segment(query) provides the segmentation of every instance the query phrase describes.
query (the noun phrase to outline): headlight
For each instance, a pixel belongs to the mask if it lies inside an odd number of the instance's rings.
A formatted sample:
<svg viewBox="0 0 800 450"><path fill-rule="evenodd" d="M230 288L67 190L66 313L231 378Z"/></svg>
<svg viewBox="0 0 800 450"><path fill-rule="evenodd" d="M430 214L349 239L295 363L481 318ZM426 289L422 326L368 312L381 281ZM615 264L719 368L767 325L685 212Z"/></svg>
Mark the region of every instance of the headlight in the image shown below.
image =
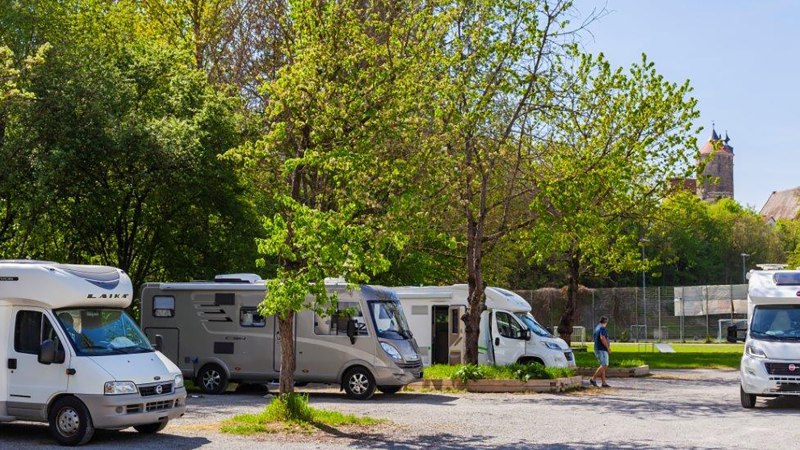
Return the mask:
<svg viewBox="0 0 800 450"><path fill-rule="evenodd" d="M746 353L750 356L757 358L767 358L767 356L763 350L759 347L756 345L752 343L748 343L746 346Z"/></svg>
<svg viewBox="0 0 800 450"><path fill-rule="evenodd" d="M401 355L397 349L393 346L392 345L385 342L381 342L381 345L383 349L393 360L397 361L401 361L403 360Z"/></svg>
<svg viewBox="0 0 800 450"><path fill-rule="evenodd" d="M562 350L562 349L557 343L551 342L543 341L544 345L548 348L554 350Z"/></svg>
<svg viewBox="0 0 800 450"><path fill-rule="evenodd" d="M182 375L180 374L179 374L174 377L174 387L176 388L180 388L184 386L184 379Z"/></svg>
<svg viewBox="0 0 800 450"><path fill-rule="evenodd" d="M134 394L138 392L136 385L132 382L128 381L111 381L105 383L104 388L104 395L111 395Z"/></svg>

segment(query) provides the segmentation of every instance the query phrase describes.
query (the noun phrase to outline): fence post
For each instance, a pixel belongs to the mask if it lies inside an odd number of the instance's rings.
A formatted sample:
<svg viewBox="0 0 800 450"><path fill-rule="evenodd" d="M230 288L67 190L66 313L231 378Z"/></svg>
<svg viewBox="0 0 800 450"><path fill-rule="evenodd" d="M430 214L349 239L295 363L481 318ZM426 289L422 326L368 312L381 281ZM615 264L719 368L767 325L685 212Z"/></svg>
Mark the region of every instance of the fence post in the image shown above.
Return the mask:
<svg viewBox="0 0 800 450"><path fill-rule="evenodd" d="M681 343L685 343L684 327L685 315L685 287L681 286L681 305L680 328L680 333Z"/></svg>
<svg viewBox="0 0 800 450"><path fill-rule="evenodd" d="M734 312L735 308L734 305L733 284L729 285L730 289L730 296L731 316L731 325L734 325Z"/></svg>
<svg viewBox="0 0 800 450"><path fill-rule="evenodd" d="M706 338L710 337L709 320L709 302L708 285L706 285L705 288L705 302L706 324Z"/></svg>
<svg viewBox="0 0 800 450"><path fill-rule="evenodd" d="M657 297L658 319L659 341L660 343L663 339L663 333L661 319L661 307L660 300L661 296L660 291L661 291L661 287L659 286L657 290Z"/></svg>

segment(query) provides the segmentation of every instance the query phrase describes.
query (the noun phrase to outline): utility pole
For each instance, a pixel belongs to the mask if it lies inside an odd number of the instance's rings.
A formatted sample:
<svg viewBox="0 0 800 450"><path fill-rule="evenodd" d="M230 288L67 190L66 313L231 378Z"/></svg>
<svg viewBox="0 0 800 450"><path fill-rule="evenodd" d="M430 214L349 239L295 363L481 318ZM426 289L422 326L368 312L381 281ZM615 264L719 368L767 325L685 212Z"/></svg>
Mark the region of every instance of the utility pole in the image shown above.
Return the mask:
<svg viewBox="0 0 800 450"><path fill-rule="evenodd" d="M746 258L750 256L749 254L745 253L741 253L742 261L742 280L743 284L747 284L746 273Z"/></svg>

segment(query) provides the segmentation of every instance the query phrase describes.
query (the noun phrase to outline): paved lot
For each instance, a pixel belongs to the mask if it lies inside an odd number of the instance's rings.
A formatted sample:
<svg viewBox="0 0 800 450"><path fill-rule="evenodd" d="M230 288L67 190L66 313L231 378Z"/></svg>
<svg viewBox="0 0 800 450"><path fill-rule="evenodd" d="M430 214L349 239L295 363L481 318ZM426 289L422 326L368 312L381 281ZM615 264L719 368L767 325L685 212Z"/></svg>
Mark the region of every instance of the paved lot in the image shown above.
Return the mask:
<svg viewBox="0 0 800 450"><path fill-rule="evenodd" d="M291 438L297 442L282 442L284 438L265 436L258 439L224 435L217 432L217 421L237 413L259 411L265 402L260 394L230 394L220 397L190 398L190 413L184 418L173 422L159 436L142 436L133 431L99 433L89 447L99 449L249 449L254 447L284 449L348 447L394 449L438 448L451 449L474 448L542 448L546 449L597 448L661 449L672 448L794 448L800 438L800 399L760 400L756 411L744 411L739 405L736 371L670 371L658 372L652 379L614 380L614 387L606 390L590 389L570 395L470 394L406 393L393 396L376 395L370 402L354 402L333 391L313 391L310 400L317 406L390 419L393 424L377 434L355 435L329 430L324 436ZM44 426L29 424L0 424L0 449L54 448Z"/></svg>

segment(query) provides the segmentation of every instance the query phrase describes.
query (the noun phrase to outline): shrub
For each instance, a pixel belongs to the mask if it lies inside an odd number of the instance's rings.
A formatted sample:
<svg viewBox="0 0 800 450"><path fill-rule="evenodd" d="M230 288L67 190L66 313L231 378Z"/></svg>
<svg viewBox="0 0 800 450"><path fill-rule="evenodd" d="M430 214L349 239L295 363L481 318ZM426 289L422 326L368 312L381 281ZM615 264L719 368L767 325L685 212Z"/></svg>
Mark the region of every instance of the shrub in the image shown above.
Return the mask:
<svg viewBox="0 0 800 450"><path fill-rule="evenodd" d="M452 378L455 380L461 381L462 383L466 383L471 380L479 380L485 378L486 374L484 368L478 365L469 364L461 367L453 374Z"/></svg>

